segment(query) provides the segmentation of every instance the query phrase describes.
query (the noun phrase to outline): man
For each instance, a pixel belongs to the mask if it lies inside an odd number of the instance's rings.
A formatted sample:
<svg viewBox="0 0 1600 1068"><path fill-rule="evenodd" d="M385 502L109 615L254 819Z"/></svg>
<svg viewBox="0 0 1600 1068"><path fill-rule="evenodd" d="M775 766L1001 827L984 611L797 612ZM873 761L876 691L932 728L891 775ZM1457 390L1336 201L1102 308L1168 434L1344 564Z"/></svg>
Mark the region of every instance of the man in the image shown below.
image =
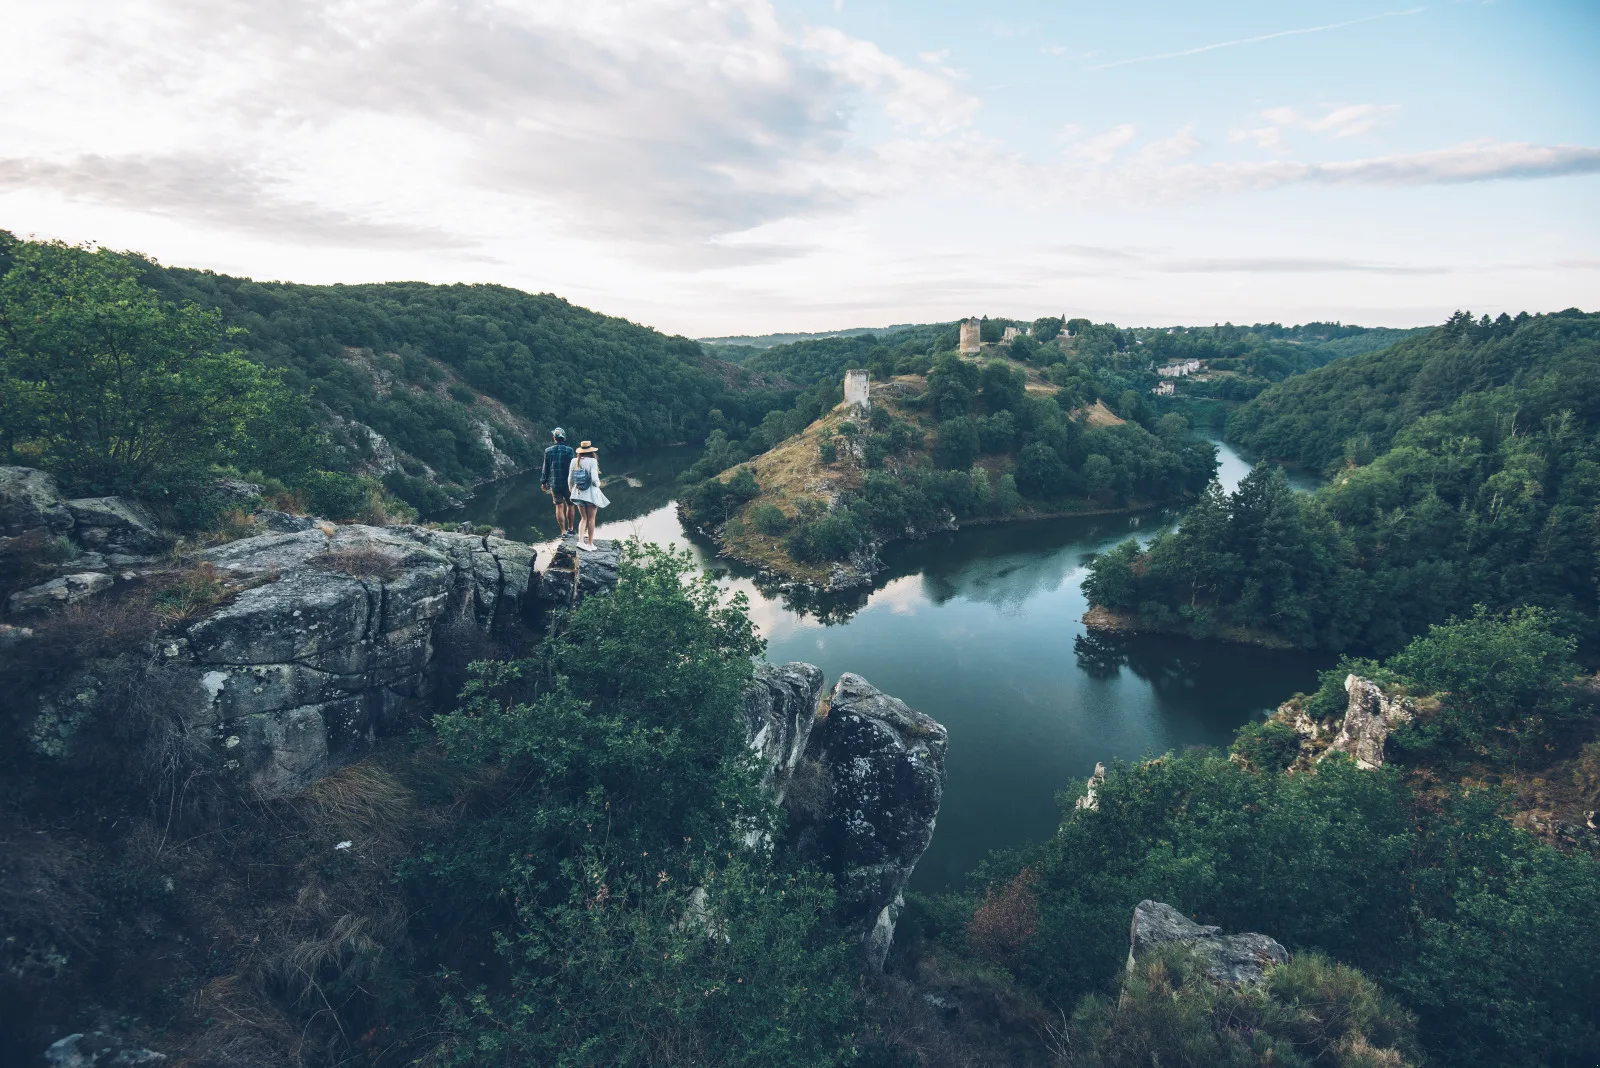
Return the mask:
<svg viewBox="0 0 1600 1068"><path fill-rule="evenodd" d="M573 449L565 443L565 433L563 428L557 427L552 432L553 444L545 450L541 482L541 489L551 494L562 540L566 540L576 532L576 510L570 502L569 469L575 454Z"/></svg>

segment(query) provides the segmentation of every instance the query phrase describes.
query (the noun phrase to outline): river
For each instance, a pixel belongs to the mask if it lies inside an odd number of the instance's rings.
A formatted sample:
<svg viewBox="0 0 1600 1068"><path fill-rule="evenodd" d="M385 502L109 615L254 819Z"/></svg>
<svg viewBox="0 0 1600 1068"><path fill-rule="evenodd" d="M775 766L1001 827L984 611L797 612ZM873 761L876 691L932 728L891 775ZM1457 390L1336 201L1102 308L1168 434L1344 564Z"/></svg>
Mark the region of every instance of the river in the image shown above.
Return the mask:
<svg viewBox="0 0 1600 1068"><path fill-rule="evenodd" d="M730 589L744 592L773 662L801 660L819 665L831 681L850 670L940 721L949 729L948 781L933 842L915 871L913 889L955 887L989 851L1046 839L1060 822L1056 792L1076 789L1099 761L1128 760L1192 746L1225 746L1237 728L1294 693L1315 688L1317 671L1332 664L1325 656L1158 636L1091 636L1079 619L1088 606L1080 589L1088 557L1130 536L1145 538L1175 521L1176 510L975 526L888 548L873 590L854 597L807 605L757 587L749 572L714 556L708 544L686 536L674 509L675 478L697 455L690 449L669 449L601 461L612 506L601 513L600 538L628 537L687 547ZM539 493L536 474L488 485L454 517L502 526L514 537L549 538L556 532L548 497ZM1219 441L1220 481L1230 492L1251 467L1236 451Z"/></svg>

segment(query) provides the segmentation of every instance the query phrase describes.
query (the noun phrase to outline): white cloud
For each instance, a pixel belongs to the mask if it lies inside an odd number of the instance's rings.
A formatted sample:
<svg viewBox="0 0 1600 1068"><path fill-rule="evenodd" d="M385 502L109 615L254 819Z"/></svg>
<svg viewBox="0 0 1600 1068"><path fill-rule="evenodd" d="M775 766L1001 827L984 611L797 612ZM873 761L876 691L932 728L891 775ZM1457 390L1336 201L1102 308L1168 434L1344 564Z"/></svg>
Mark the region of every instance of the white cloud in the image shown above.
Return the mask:
<svg viewBox="0 0 1600 1068"><path fill-rule="evenodd" d="M1260 115L1270 123L1266 127L1237 129L1230 132L1229 140L1233 142L1252 140L1260 147L1270 150L1288 150L1284 132L1288 129L1297 129L1325 135L1336 140L1371 132L1401 109L1397 104L1368 104L1332 106L1319 116L1303 115L1292 107L1278 107L1265 110Z"/></svg>

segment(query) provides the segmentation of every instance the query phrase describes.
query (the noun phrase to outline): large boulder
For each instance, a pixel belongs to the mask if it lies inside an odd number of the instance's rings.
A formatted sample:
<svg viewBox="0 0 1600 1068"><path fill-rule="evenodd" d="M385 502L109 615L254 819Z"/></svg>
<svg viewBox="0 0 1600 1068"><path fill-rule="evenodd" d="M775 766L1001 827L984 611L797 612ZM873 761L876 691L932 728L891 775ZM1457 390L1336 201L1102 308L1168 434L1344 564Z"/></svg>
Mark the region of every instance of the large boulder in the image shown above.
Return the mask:
<svg viewBox="0 0 1600 1068"><path fill-rule="evenodd" d="M36 469L14 466L0 466L0 538L12 538L36 532L59 536L70 532L74 524L73 516L66 506L60 488L53 477Z"/></svg>
<svg viewBox="0 0 1600 1068"><path fill-rule="evenodd" d="M68 500L66 506L75 522L77 539L84 547L110 554L136 557L163 551L171 542L162 532L159 520L147 506L138 501L121 497L109 496Z"/></svg>
<svg viewBox="0 0 1600 1068"><path fill-rule="evenodd" d="M1288 951L1271 937L1257 933L1223 935L1219 927L1195 923L1172 906L1145 899L1137 905L1133 914L1127 967L1131 972L1136 961L1151 951L1174 945L1191 948L1205 961L1208 973L1219 982L1236 985L1262 983L1268 966L1288 962Z"/></svg>
<svg viewBox="0 0 1600 1068"><path fill-rule="evenodd" d="M36 586L11 594L7 601L8 611L15 615L79 602L111 588L114 584L114 578L102 572L75 572L54 578Z"/></svg>
<svg viewBox="0 0 1600 1068"><path fill-rule="evenodd" d="M824 686L824 674L814 665L796 662L782 665L760 664L756 666L751 683L744 691L743 702L747 742L758 754L765 768L764 782L774 791L778 801L782 801L796 769L805 753Z"/></svg>
<svg viewBox="0 0 1600 1068"><path fill-rule="evenodd" d="M228 586L243 590L152 649L144 678L190 735L209 743L223 772L245 779L266 797L292 793L367 752L375 737L431 696L438 674L435 655L440 628L459 626L485 633L520 613L532 576L533 550L517 542L410 527L336 526L325 523L308 531L250 537L206 551L204 557ZM54 756L70 753L76 734L95 727L87 710L109 691L111 667L91 665L42 697L31 736L38 751Z"/></svg>
<svg viewBox="0 0 1600 1068"><path fill-rule="evenodd" d="M548 607L573 607L587 596L614 589L617 583L622 544L617 542L600 540L592 551L578 549L572 541L559 543L538 584L538 600Z"/></svg>
<svg viewBox="0 0 1600 1068"><path fill-rule="evenodd" d="M859 939L867 968L880 971L889 949L909 877L932 838L945 781L946 729L936 721L877 689L859 675L845 673L835 684L825 711L812 729L805 757L794 774L812 783L805 796L793 789L787 799L792 845L803 862L834 877L841 917Z"/></svg>

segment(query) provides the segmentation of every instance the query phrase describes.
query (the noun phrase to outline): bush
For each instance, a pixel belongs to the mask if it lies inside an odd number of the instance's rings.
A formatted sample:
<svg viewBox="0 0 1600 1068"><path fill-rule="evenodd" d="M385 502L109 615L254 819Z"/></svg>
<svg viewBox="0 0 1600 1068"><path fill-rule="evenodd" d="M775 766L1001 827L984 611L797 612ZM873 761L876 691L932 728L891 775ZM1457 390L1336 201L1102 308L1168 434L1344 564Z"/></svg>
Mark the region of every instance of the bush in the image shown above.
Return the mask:
<svg viewBox="0 0 1600 1068"><path fill-rule="evenodd" d="M862 546L863 536L857 518L851 511L841 509L798 527L785 539L785 547L791 557L801 563L816 563L844 560Z"/></svg>
<svg viewBox="0 0 1600 1068"><path fill-rule="evenodd" d="M819 459L822 464L831 466L837 463L839 457L837 444L830 438L824 438L818 442L818 451Z"/></svg>
<svg viewBox="0 0 1600 1068"><path fill-rule="evenodd" d="M1298 758L1300 750L1300 735L1291 725L1280 720L1270 719L1250 723L1239 729L1230 751L1240 757L1252 771L1277 772L1284 770Z"/></svg>
<svg viewBox="0 0 1600 1068"><path fill-rule="evenodd" d="M355 518L366 500L366 489L361 480L352 476L328 471L319 471L311 474L304 481L303 488L308 508L316 516L337 520Z"/></svg>
<svg viewBox="0 0 1600 1068"><path fill-rule="evenodd" d="M1359 972L1315 954L1303 954L1271 971L1264 988L1224 986L1210 980L1202 960L1178 947L1146 956L1124 980L1117 1000L1093 994L1080 1003L1060 1044L1072 1065L1087 1068L1147 1068L1152 1065L1233 1068L1313 1068L1402 1068L1418 1061L1414 1021Z"/></svg>
<svg viewBox="0 0 1600 1068"><path fill-rule="evenodd" d="M964 470L970 467L980 454L980 437L974 420L963 416L946 420L939 425L936 442L933 451L934 462L942 468L952 470Z"/></svg>
<svg viewBox="0 0 1600 1068"><path fill-rule="evenodd" d="M768 503L763 503L751 509L747 516L748 521L758 532L771 536L782 535L789 527L790 523L789 517L775 505Z"/></svg>

